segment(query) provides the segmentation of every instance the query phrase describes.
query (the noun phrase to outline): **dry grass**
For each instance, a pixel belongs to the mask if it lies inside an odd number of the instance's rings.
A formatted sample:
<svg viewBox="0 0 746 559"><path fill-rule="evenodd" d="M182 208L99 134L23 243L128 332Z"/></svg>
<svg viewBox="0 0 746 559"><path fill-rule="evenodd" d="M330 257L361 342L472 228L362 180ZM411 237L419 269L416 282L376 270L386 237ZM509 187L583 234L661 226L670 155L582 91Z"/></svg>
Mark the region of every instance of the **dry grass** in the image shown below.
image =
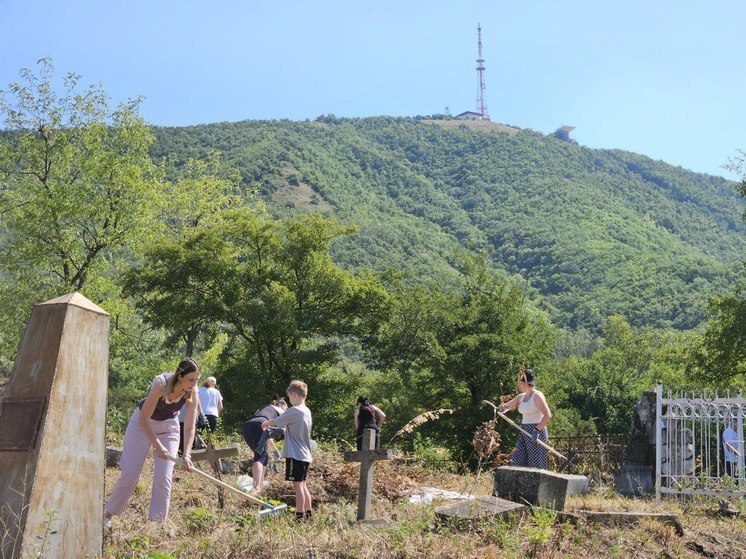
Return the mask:
<svg viewBox="0 0 746 559"><path fill-rule="evenodd" d="M171 514L167 524L146 522L152 461L148 461L140 488L121 517L114 518L113 529L105 544L105 559L144 558L159 559L180 558L260 559L297 558L494 558L513 557L560 558L585 557L592 558L633 557L637 559L667 557L698 558L709 557L746 558L746 522L742 519L723 519L708 515L707 509L715 509L715 503L683 505L670 500L659 506L653 500L626 499L608 494L572 498L567 509L658 511L680 513L686 534L680 538L671 527L650 521L633 527L615 528L581 523L576 525L558 522L550 515L539 513L516 522L482 521L465 530L435 522L434 505L410 505L403 495L413 487L425 485L489 495L491 488L489 473L478 477L439 473L397 463L378 463L376 472L374 516L390 522L379 528L355 523L358 466L344 463L336 452L319 452L308 482L314 499L315 517L310 523L296 524L291 514L258 522L253 513L257 510L228 495L225 509L217 510L217 489L203 485L198 477L180 471L175 477ZM290 484L279 481L280 476L274 473L268 493L292 504ZM117 470L107 470L107 492L116 480Z"/></svg>

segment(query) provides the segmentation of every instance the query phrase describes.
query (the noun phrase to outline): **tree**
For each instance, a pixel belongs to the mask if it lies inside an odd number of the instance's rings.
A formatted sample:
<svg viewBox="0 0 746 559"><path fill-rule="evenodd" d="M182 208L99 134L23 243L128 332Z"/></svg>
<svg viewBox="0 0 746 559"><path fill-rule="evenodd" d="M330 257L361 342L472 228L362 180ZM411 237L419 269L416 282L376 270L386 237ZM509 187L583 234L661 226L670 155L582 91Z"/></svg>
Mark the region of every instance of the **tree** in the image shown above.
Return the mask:
<svg viewBox="0 0 746 559"><path fill-rule="evenodd" d="M731 158L725 168L737 174L739 177L738 189L742 196L746 197L746 151L742 150L738 150L735 156ZM743 219L746 220L746 209L743 215Z"/></svg>
<svg viewBox="0 0 746 559"><path fill-rule="evenodd" d="M387 295L382 285L372 276L357 277L333 264L329 253L332 241L352 232L352 228L314 214L279 222L244 208L226 211L222 219L186 231L179 239L154 246L148 251L141 266L130 274L126 291L139 299L138 305L153 324L166 328L184 337L190 350L195 327L209 323L222 325L242 347L239 358L255 375L253 386L275 387L287 384L302 365L326 363L334 360L335 348L328 338L365 335L382 317Z"/></svg>
<svg viewBox="0 0 746 559"><path fill-rule="evenodd" d="M442 435L452 437L451 446L456 449L469 439L479 421L481 402L485 399L494 400L515 390L515 376L523 363L539 367L548 359L553 341L553 330L547 318L526 303L524 291L512 281L491 270L483 255L458 254L454 267L460 272L459 283L439 292L419 285L409 286L403 284L393 292L394 300L389 320L381 327L370 351L372 363L379 368L395 370L402 379L401 386L406 392L408 419L421 410L444 407L459 408L457 426Z"/></svg>
<svg viewBox="0 0 746 559"><path fill-rule="evenodd" d="M697 376L708 382L721 385L741 375L746 375L746 299L741 295L737 294L732 296L713 297L710 304L710 311L713 317L708 321L706 331L702 337L701 342L695 349L693 358Z"/></svg>
<svg viewBox="0 0 746 559"><path fill-rule="evenodd" d="M219 263L214 258L224 246L218 237L208 234L211 228L220 224L230 209L239 206L238 177L223 165L216 151L203 160L190 159L180 168L170 170L175 178L164 183L159 219L144 251L143 261L125 272L122 277L124 292L131 295L149 323L170 333L167 344L171 345L176 339L185 342L185 356L193 356L199 335L209 332L222 316L220 296L214 289L214 282L224 280L220 275L226 268L225 263Z"/></svg>
<svg viewBox="0 0 746 559"><path fill-rule="evenodd" d="M148 148L153 139L148 127L138 114L140 99L123 103L113 110L101 86L92 86L82 92L78 86L80 75L68 74L64 80L64 90L60 96L53 88L53 65L49 59L41 59L37 75L30 69L21 70L21 79L0 94L0 108L7 130L0 138L0 224L6 235L0 267L0 273L8 285L3 298L4 334L12 334L7 342L12 343L30 305L49 295L86 289L88 296L100 301L111 286L107 279L111 269L111 260L137 243L147 230L154 214L159 186L159 175L148 154Z"/></svg>
<svg viewBox="0 0 746 559"><path fill-rule="evenodd" d="M746 373L746 299L741 288L731 296L712 296L709 307L710 319L700 344L693 350L693 358L695 374L707 382L722 384ZM742 196L746 197L746 152L739 150L736 156L731 159L726 167L739 175L738 189ZM742 217L746 221L746 210Z"/></svg>
<svg viewBox="0 0 746 559"><path fill-rule="evenodd" d="M14 83L0 97L0 105L7 127L15 133L0 142L0 171L3 177L2 200L2 215L10 236L7 265L16 268L33 268L50 283L76 291L83 288L87 279L104 256L129 245L145 227L152 215L154 197L157 191L157 176L147 151L153 137L138 113L140 100L129 101L112 111L105 93L98 86L81 93L76 91L79 76L70 74L64 79L65 91L61 98L57 97L51 83L53 68L49 59L41 59L39 76L26 68L20 72L25 83Z"/></svg>

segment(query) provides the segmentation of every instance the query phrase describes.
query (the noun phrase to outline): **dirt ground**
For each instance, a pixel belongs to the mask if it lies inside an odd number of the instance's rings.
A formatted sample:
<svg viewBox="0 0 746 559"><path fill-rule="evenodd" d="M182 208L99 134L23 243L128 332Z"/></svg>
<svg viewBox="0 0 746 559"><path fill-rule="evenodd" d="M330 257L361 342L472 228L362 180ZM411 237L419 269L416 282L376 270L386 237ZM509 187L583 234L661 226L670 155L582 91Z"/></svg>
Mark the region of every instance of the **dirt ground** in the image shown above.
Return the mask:
<svg viewBox="0 0 746 559"><path fill-rule="evenodd" d="M297 523L289 512L273 519L256 520L257 508L229 494L222 510L218 508L217 488L205 484L197 475L179 471L175 474L170 517L165 523L146 521L153 462L149 459L139 486L123 515L115 519L105 541L104 555L107 559L140 558L163 559L195 557L222 559L243 558L423 558L608 558L617 557L652 558L746 558L746 508L742 501L732 505L742 516L727 519L717 515L716 502L701 500L682 502L667 500L658 506L653 499L626 499L607 490L569 499L565 510L575 515L584 510L661 512L679 515L684 532L681 536L671 524L646 520L634 526L614 527L579 521L566 521L552 511L537 509L521 518L508 521L483 520L464 527L439 523L433 510L439 503L412 506L407 497L413 488L428 486L477 495L489 495L492 488L490 473L464 476L424 469L420 466L386 462L377 465L374 489L374 515L383 525L366 525L355 522L358 466L344 463L338 453L324 452L318 454L308 481L314 501L314 517L310 522ZM278 474L273 474L266 496L293 505L292 488ZM117 479L118 469L106 470L107 494ZM222 479L233 484L237 476L225 475Z"/></svg>

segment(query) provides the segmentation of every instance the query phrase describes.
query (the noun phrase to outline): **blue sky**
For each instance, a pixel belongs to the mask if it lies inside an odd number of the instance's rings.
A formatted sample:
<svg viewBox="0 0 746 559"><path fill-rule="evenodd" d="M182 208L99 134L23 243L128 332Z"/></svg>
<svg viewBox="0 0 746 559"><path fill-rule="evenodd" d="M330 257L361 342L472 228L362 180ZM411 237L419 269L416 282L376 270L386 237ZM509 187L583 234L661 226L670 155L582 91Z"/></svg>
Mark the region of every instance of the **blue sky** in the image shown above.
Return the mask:
<svg viewBox="0 0 746 559"><path fill-rule="evenodd" d="M174 125L250 119L312 119L323 113L348 116L433 114L449 106L453 114L476 107L476 24L482 22L486 64L487 101L492 120L548 133L564 123L578 127L572 135L584 146L633 150L696 171L729 176L721 167L738 147L746 150L746 39L746 1L533 0L344 2L319 0L298 2L131 0L124 2L69 0L0 0L0 87L18 78L18 69L34 65L38 58L51 55L60 74L73 70L89 81L100 82L115 101L143 94L143 115L151 124Z"/></svg>

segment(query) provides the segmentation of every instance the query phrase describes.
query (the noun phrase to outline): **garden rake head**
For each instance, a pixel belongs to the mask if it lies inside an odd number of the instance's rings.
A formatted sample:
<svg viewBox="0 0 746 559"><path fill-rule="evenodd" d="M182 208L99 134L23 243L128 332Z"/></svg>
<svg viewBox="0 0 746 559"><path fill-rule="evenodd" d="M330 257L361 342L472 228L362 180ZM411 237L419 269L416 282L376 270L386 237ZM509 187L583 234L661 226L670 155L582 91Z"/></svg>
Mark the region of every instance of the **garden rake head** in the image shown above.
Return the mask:
<svg viewBox="0 0 746 559"><path fill-rule="evenodd" d="M259 518L274 517L278 517L288 509L287 504L272 505L272 504L267 502L263 502L262 506L262 510L258 514Z"/></svg>

